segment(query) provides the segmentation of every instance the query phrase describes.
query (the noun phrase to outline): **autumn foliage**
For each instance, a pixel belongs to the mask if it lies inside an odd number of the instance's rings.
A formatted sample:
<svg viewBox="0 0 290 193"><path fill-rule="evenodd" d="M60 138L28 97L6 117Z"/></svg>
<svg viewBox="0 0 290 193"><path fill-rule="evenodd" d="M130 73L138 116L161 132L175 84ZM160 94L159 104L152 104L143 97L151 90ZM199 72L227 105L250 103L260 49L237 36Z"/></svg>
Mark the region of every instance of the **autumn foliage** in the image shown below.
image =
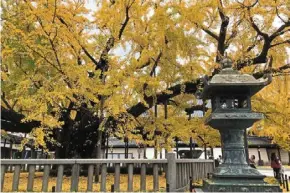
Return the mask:
<svg viewBox="0 0 290 193"><path fill-rule="evenodd" d="M252 73L257 79L270 72L274 82L253 98L254 110L265 113L266 119L253 127L253 133L272 137L282 148L290 149L290 138L289 45L290 35L289 2L283 0L267 1L241 0L175 1L111 0L95 1L96 9L90 9L84 0L75 1L45 0L32 1L28 0L2 2L3 15L2 38L2 64L1 69L2 93L1 97L2 111L21 114L18 123L33 124L28 130L40 146L47 147L47 140L54 144L62 144L58 146L68 157L69 150L74 148L85 149L89 147L89 157L100 150L100 144L96 141L102 141L105 133L123 138L135 139L138 143L154 144L154 140L159 139L159 146L169 148L173 146L175 137L188 142L190 136L202 143L201 137L209 145L219 145L219 136L216 131L204 126L201 118L189 118L184 109L207 110L206 101L201 105L194 94L200 85L200 77L204 75L210 76L219 70L218 63L226 54L235 61L235 68L244 73ZM2 124L4 129L9 129L8 121ZM77 137L80 142L77 146L73 141Z"/></svg>

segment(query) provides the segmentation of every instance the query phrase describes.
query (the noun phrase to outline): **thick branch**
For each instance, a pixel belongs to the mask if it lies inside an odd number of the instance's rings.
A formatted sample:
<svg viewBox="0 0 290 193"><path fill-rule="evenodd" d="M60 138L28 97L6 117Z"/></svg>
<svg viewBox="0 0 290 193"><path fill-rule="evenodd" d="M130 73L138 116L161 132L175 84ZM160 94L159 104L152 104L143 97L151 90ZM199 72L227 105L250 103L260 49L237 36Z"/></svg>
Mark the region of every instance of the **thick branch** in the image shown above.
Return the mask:
<svg viewBox="0 0 290 193"><path fill-rule="evenodd" d="M284 30L285 29L290 26L290 21L289 21L285 23L278 28L270 37L271 41L272 40L279 36L284 34L285 33L290 31L290 29Z"/></svg>
<svg viewBox="0 0 290 193"><path fill-rule="evenodd" d="M269 38L268 34L265 33L261 31L254 21L252 15L251 17L250 9L248 9L249 20L252 27L255 31L265 39L268 39Z"/></svg>
<svg viewBox="0 0 290 193"><path fill-rule="evenodd" d="M257 79L262 77L266 74L272 74L274 75L278 73L283 73L285 70L290 69L290 63L288 64L287 64L275 69L269 68L270 69L266 69L262 71L254 73L253 76Z"/></svg>
<svg viewBox="0 0 290 193"><path fill-rule="evenodd" d="M242 23L242 19L241 19L238 21L237 22L234 26L231 34L227 40L226 40L225 44L225 48L226 50L232 40L237 36L238 32L237 27L238 29L238 26Z"/></svg>
<svg viewBox="0 0 290 193"><path fill-rule="evenodd" d="M111 36L106 43L106 45L104 49L101 54L99 61L97 65L96 70L99 69L101 69L103 72L108 70L108 55L109 51L113 48L115 39L113 38L115 37Z"/></svg>
<svg viewBox="0 0 290 193"><path fill-rule="evenodd" d="M189 108L186 108L185 110L187 114L191 114L195 112L194 111L200 110L201 111L205 110L206 111L209 109L206 107L203 106L205 105L195 105Z"/></svg>
<svg viewBox="0 0 290 193"><path fill-rule="evenodd" d="M225 47L225 43L227 31L227 27L229 23L229 17L225 15L221 7L219 7L218 10L219 10L219 14L221 19L221 25L218 40L217 52L218 52L216 57L216 61L219 62L221 61L222 57L223 55L224 57Z"/></svg>
<svg viewBox="0 0 290 193"><path fill-rule="evenodd" d="M34 121L22 123L21 120L25 118L25 116L21 114L9 109L9 110L1 106L1 129L2 129L13 132L21 132L26 133L30 132L33 128L41 126L39 121Z"/></svg>
<svg viewBox="0 0 290 193"><path fill-rule="evenodd" d="M126 10L126 14L125 19L120 29L118 37L119 39L120 40L124 31L126 26L129 21L130 17L129 16L129 8L127 5Z"/></svg>
<svg viewBox="0 0 290 193"><path fill-rule="evenodd" d="M260 63L264 63L268 60L267 59L268 52L271 46L271 42L273 39L269 37L269 35L261 31L258 26L257 26L253 20L252 16L250 14L250 9L248 9L249 19L250 23L252 27L257 33L259 35L263 37L264 41L263 47L259 55L254 58L249 59L245 60L241 60L237 62L237 69L240 69L246 66L252 65ZM250 50L252 49L247 48Z"/></svg>
<svg viewBox="0 0 290 193"><path fill-rule="evenodd" d="M186 82L186 83L173 86L167 89L167 91L171 91L171 93L169 95L168 92L164 92L166 91L157 94L156 97L158 105L159 103L163 103L167 100L176 96L182 93L184 87L184 92L193 94L196 92L197 88L197 82ZM143 98L147 103L146 105L140 102L128 109L127 112L129 113L135 117L137 117L148 110L149 109L153 107L155 99L155 97L151 96Z"/></svg>
<svg viewBox="0 0 290 193"><path fill-rule="evenodd" d="M140 69L141 69L150 65L151 63L150 59L148 59L148 61L137 68Z"/></svg>
<svg viewBox="0 0 290 193"><path fill-rule="evenodd" d="M264 41L263 47L259 55L254 58L252 58L245 60L241 60L237 62L237 69L240 69L244 67L249 65L253 65L261 63L265 63L267 60L267 56L270 48L284 43L288 43L288 39L284 42L282 42L271 45L271 42L277 37L287 32L288 31L290 31L290 29L285 30L286 28L290 26L290 21L289 21L285 23L276 30L273 34L269 36L269 35L263 32L259 28L255 23L250 13L250 8L254 6L254 3L253 6L247 7L246 7L248 11L249 20L252 27L257 33L259 35L263 37ZM248 48L249 52L254 46L252 46Z"/></svg>

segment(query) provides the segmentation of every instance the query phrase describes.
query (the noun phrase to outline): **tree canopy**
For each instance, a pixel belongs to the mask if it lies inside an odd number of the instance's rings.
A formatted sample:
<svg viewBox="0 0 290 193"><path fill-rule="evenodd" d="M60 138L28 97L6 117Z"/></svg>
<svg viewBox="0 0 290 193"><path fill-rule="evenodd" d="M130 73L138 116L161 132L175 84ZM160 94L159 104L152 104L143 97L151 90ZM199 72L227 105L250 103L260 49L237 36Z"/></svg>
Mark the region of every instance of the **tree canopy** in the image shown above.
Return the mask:
<svg viewBox="0 0 290 193"><path fill-rule="evenodd" d="M268 1L264 0L238 0L178 1L174 0L160 1L126 0L96 0L97 10L87 9L85 0L72 1L46 0L31 1L27 0L2 2L2 62L1 71L2 91L1 98L2 110L1 121L3 129L30 132L42 146L53 136L57 142L62 144L62 150L67 151L68 147L80 148L91 147L95 153L99 151L104 132L121 137L125 137L149 144L158 137L161 146L170 148L175 138L186 139L191 136L198 140L206 133L205 141L210 145L218 144L218 135L216 131L203 126L202 119L196 118L188 119L188 114L194 110L207 111L206 101L200 105L194 94L198 89L202 89L200 77L206 74L210 77L219 71L218 64L226 54L234 60L234 67L243 73L250 73L260 79L264 74L271 73L273 77L273 83L253 98L254 110L260 111L266 114L266 120L255 125L251 131L256 134L270 136L282 147L289 149L290 133L289 55L290 33L290 4L283 0ZM77 136L82 143L76 147L73 141Z"/></svg>

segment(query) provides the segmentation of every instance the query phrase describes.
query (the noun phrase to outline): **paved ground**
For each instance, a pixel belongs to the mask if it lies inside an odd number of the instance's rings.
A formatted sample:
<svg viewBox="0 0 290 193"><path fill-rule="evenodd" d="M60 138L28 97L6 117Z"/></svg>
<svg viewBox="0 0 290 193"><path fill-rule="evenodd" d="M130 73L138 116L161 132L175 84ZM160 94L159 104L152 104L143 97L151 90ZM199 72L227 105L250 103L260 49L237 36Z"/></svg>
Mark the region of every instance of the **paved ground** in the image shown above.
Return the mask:
<svg viewBox="0 0 290 193"><path fill-rule="evenodd" d="M265 168L261 169L259 168L258 170L264 175L268 176L272 176L273 177L274 176L273 171L273 170L269 168L268 170L268 168L264 169ZM289 168L285 168L284 174L287 174L285 175L290 176L290 169Z"/></svg>

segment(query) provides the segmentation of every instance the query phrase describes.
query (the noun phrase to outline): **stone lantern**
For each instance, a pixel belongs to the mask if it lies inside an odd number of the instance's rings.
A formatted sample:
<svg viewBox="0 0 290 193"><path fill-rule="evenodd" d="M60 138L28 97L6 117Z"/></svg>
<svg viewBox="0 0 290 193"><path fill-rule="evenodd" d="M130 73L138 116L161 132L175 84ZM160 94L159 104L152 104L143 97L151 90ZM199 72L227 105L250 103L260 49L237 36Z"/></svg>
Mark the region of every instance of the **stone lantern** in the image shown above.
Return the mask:
<svg viewBox="0 0 290 193"><path fill-rule="evenodd" d="M246 148L246 137L245 133L246 129L252 126L254 122L264 118L263 113L252 112L251 107L251 97L265 86L271 82L271 75L257 80L253 76L246 74L241 74L232 68L232 61L228 58L226 58L221 61L222 68L221 72L213 76L211 80L204 80L204 88L201 94L202 99L211 99L212 112L206 120L206 124L220 131L223 156L223 163L215 169L210 179L204 180L203 187L203 192L279 192L281 191L278 185L272 185L266 183L262 180L266 177L257 170L249 166Z"/></svg>

